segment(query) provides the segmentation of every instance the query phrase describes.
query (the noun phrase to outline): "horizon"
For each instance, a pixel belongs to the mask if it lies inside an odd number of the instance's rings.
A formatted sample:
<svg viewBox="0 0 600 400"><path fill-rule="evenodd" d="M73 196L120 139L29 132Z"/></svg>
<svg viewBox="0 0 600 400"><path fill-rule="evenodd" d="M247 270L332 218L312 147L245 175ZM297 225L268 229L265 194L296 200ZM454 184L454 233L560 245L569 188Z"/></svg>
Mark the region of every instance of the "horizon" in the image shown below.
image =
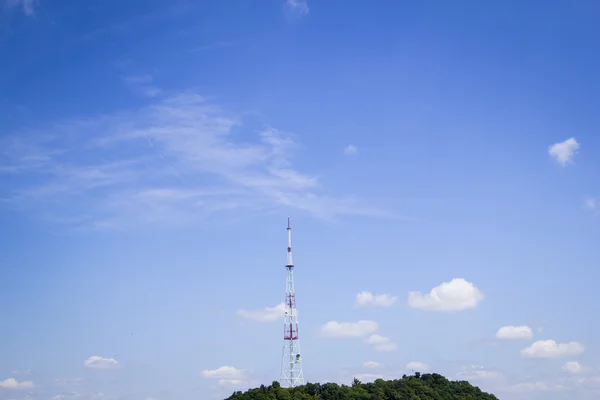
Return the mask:
<svg viewBox="0 0 600 400"><path fill-rule="evenodd" d="M104 0L0 0L0 223L4 230L0 260L0 304L4 305L0 354L0 400L142 400L217 399L280 379L286 275L286 218L291 217L296 298L304 379L311 382L390 379L415 370L438 373L451 380L465 380L504 400L596 399L600 394L600 323L594 317L600 303L597 289L600 229L600 95L599 5L594 1L558 2L433 2L280 0Z"/></svg>

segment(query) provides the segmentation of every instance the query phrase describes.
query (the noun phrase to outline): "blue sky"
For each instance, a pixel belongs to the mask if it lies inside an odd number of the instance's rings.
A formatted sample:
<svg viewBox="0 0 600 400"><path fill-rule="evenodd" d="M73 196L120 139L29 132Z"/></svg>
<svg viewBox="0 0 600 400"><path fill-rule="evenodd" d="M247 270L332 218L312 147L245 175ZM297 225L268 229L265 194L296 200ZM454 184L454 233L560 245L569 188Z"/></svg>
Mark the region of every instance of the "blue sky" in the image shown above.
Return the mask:
<svg viewBox="0 0 600 400"><path fill-rule="evenodd" d="M2 0L0 10L0 186L2 343L0 347L0 399L146 399L223 398L235 391L278 379L282 344L281 307L285 285L286 217L292 218L297 297L305 378L313 382L398 377L415 369L467 380L506 399L593 399L600 394L598 282L600 186L600 96L598 2L435 2L278 0L198 1L163 0L91 1Z"/></svg>

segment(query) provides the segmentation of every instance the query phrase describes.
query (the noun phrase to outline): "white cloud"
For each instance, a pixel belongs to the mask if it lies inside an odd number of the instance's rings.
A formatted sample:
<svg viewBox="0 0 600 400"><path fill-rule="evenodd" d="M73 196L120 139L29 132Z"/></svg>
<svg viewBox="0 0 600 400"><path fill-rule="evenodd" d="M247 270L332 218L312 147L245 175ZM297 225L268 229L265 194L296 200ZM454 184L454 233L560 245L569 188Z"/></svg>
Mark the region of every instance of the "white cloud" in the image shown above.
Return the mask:
<svg viewBox="0 0 600 400"><path fill-rule="evenodd" d="M213 379L238 379L242 377L242 371L234 367L228 366L222 366L218 368L213 370L204 370L200 373L203 377Z"/></svg>
<svg viewBox="0 0 600 400"><path fill-rule="evenodd" d="M389 352L397 350L398 347L396 343L392 342L390 338L377 334L373 334L365 340L367 344L372 345L375 350L380 351Z"/></svg>
<svg viewBox="0 0 600 400"><path fill-rule="evenodd" d="M562 142L551 145L548 150L549 154L557 160L560 164L564 166L570 161L576 153L580 146L580 145L575 138L570 138Z"/></svg>
<svg viewBox="0 0 600 400"><path fill-rule="evenodd" d="M359 307L369 306L380 307L390 307L396 302L397 298L389 294L385 294L375 295L368 291L362 291L356 295L355 305Z"/></svg>
<svg viewBox="0 0 600 400"><path fill-rule="evenodd" d="M562 368L564 371L569 372L575 374L577 374L583 371L583 367L582 366L579 362L573 361L569 361L564 364Z"/></svg>
<svg viewBox="0 0 600 400"><path fill-rule="evenodd" d="M459 311L474 308L484 299L483 293L471 283L461 278L455 278L449 282L445 282L434 288L428 293L423 294L417 291L411 291L408 295L408 307L432 311L441 311L446 312Z"/></svg>
<svg viewBox="0 0 600 400"><path fill-rule="evenodd" d="M309 11L309 8L306 0L286 0L286 6L292 11L298 14L299 15L308 15Z"/></svg>
<svg viewBox="0 0 600 400"><path fill-rule="evenodd" d="M119 363L115 358L106 358L99 356L92 356L84 361L84 366L88 368L95 369L113 369L121 367Z"/></svg>
<svg viewBox="0 0 600 400"><path fill-rule="evenodd" d="M216 381L218 386L226 387L233 386L248 386L254 382L247 377L244 371L231 366L222 366L218 368L213 370L203 370L201 373L202 376L207 379L211 379Z"/></svg>
<svg viewBox="0 0 600 400"><path fill-rule="evenodd" d="M504 379L504 375L500 372L487 369L485 367L476 365L472 365L470 366L463 366L457 374L457 378L460 380L473 381L500 381Z"/></svg>
<svg viewBox="0 0 600 400"><path fill-rule="evenodd" d="M373 361L367 361L369 362L365 362L363 365L364 368L368 368L370 369L377 368L381 367L381 364L377 362Z"/></svg>
<svg viewBox="0 0 600 400"><path fill-rule="evenodd" d="M421 373L430 371L431 367L427 364L422 362L414 361L406 364L405 368L408 370L413 370L416 372L421 372Z"/></svg>
<svg viewBox="0 0 600 400"><path fill-rule="evenodd" d="M533 337L533 333L532 329L528 326L504 326L499 329L496 334L496 338L505 340L509 340L530 339Z"/></svg>
<svg viewBox="0 0 600 400"><path fill-rule="evenodd" d="M238 315L244 318L262 322L269 322L281 319L283 318L285 311L285 305L283 302L273 307L267 307L262 310L244 310L242 309L237 311Z"/></svg>
<svg viewBox="0 0 600 400"><path fill-rule="evenodd" d="M35 5L37 2L37 0L7 0L6 4L10 7L13 7L18 6L22 7L24 13L29 16L33 16L35 13Z"/></svg>
<svg viewBox="0 0 600 400"><path fill-rule="evenodd" d="M361 320L357 322L345 322L329 321L321 327L321 335L327 337L351 337L355 338L368 336L378 331L379 326L375 321L367 320Z"/></svg>
<svg viewBox="0 0 600 400"><path fill-rule="evenodd" d="M584 345L574 341L566 343L560 343L560 344L553 340L538 340L528 347L521 350L521 354L523 357L536 358L560 358L581 355L584 351Z"/></svg>
<svg viewBox="0 0 600 400"><path fill-rule="evenodd" d="M349 155L354 155L358 153L358 149L353 145L350 144L344 148L344 154Z"/></svg>
<svg viewBox="0 0 600 400"><path fill-rule="evenodd" d="M16 380L17 379L11 377L2 381L0 381L0 388L9 390L13 390L28 389L33 388L33 385L34 386L32 381L24 381L20 382Z"/></svg>
<svg viewBox="0 0 600 400"><path fill-rule="evenodd" d="M185 93L155 100L145 107L87 119L73 119L56 123L43 121L43 128L6 134L0 140L0 175L9 175L14 183L4 195L5 204L22 210L43 208L46 221L78 227L125 229L142 224L187 224L218 212L244 211L268 213L276 206L301 210L326 220L334 220L345 215L357 215L386 218L395 216L376 207L367 207L353 197L326 196L318 193L321 189L317 177L303 173L292 165L293 152L300 148L293 134L267 127L257 135L242 123L242 119L218 107L196 93Z"/></svg>

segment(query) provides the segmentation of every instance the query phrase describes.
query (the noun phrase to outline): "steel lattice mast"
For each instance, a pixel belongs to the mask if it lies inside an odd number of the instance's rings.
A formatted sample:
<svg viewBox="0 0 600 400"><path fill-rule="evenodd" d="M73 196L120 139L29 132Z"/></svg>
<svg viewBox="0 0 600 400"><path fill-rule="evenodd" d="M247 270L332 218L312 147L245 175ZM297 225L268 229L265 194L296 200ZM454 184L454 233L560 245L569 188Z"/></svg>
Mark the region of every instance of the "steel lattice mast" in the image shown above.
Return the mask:
<svg viewBox="0 0 600 400"><path fill-rule="evenodd" d="M287 273L285 301L284 330L284 342L282 356L282 361L280 382L281 386L293 387L301 385L304 385L304 380L302 366L302 359L300 353L300 347L298 335L298 323L294 285L294 278L293 271L294 267L292 259L291 240L291 233L290 220L288 215L288 223L287 232L288 236L287 259L287 263L286 267Z"/></svg>

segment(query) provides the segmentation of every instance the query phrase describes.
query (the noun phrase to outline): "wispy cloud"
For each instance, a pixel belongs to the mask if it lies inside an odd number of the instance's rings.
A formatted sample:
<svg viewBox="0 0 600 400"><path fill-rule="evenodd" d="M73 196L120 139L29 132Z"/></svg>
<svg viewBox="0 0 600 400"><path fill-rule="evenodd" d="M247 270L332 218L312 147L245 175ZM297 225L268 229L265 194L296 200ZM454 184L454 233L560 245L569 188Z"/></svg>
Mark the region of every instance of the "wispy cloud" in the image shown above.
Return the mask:
<svg viewBox="0 0 600 400"><path fill-rule="evenodd" d="M381 364L377 362L373 361L367 361L369 362L365 362L363 365L364 368L368 368L370 369L377 368L381 367Z"/></svg>
<svg viewBox="0 0 600 400"><path fill-rule="evenodd" d="M55 384L58 386L78 386L82 385L86 382L84 379L80 378L63 378L59 379L55 379Z"/></svg>
<svg viewBox="0 0 600 400"><path fill-rule="evenodd" d="M309 9L308 4L306 0L286 0L285 4L288 10L298 16L304 16L308 15L310 10Z"/></svg>
<svg viewBox="0 0 600 400"><path fill-rule="evenodd" d="M469 366L463 366L456 376L460 380L464 380L471 381L479 383L485 381L501 381L505 379L504 375L501 372L497 371L490 370L482 366L474 365Z"/></svg>
<svg viewBox="0 0 600 400"><path fill-rule="evenodd" d="M358 307L390 307L396 302L397 298L387 293L376 295L368 291L362 291L356 295L355 304Z"/></svg>
<svg viewBox="0 0 600 400"><path fill-rule="evenodd" d="M13 370L12 373L13 376L18 376L29 375L33 372L29 369L25 369L21 370Z"/></svg>
<svg viewBox="0 0 600 400"><path fill-rule="evenodd" d="M184 223L218 211L237 210L265 212L276 206L303 210L323 219L334 220L343 215L394 217L379 208L366 206L356 198L322 195L318 177L303 173L293 165L292 155L300 147L293 134L269 127L257 132L248 131L239 117L216 106L198 94L187 92L158 100L138 110L127 110L93 118L64 121L38 131L19 131L0 140L0 174L7 183L0 195L3 203L29 210L34 209L50 221L85 227L124 228L140 223Z"/></svg>
<svg viewBox="0 0 600 400"><path fill-rule="evenodd" d="M562 370L573 374L577 374L581 373L584 369L580 363L576 361L571 361L567 362L563 365Z"/></svg>
<svg viewBox="0 0 600 400"><path fill-rule="evenodd" d="M373 347L376 351L389 352L396 351L399 346L389 338L385 336L378 334L373 334L367 338L365 342Z"/></svg>
<svg viewBox="0 0 600 400"><path fill-rule="evenodd" d="M593 211L597 209L598 207L598 199L594 197L587 196L584 200L584 204L586 209Z"/></svg>
<svg viewBox="0 0 600 400"><path fill-rule="evenodd" d="M524 382L513 385L508 387L507 390L509 392L520 393L543 392L558 390L563 390L566 388L562 385L554 385L541 381L536 381L532 382Z"/></svg>
<svg viewBox="0 0 600 400"><path fill-rule="evenodd" d="M377 332L379 328L379 326L377 322L369 320L361 320L356 322L345 322L329 321L321 327L320 332L323 337L342 338L348 337L355 338L368 336Z"/></svg>
<svg viewBox="0 0 600 400"><path fill-rule="evenodd" d="M267 307L261 310L247 310L241 309L236 312L241 317L261 322L269 322L278 320L283 319L285 311L285 305L283 302L273 307Z"/></svg>
<svg viewBox="0 0 600 400"><path fill-rule="evenodd" d="M354 155L358 153L358 149L353 145L351 144L344 148L344 154L349 155Z"/></svg>
<svg viewBox="0 0 600 400"><path fill-rule="evenodd" d="M148 97L155 97L161 93L161 89L154 84L154 79L152 75L148 74L144 74L142 75L138 75L122 76L121 78L126 85L132 90L140 93Z"/></svg>
<svg viewBox="0 0 600 400"><path fill-rule="evenodd" d="M6 0L6 4L10 7L21 7L23 11L26 15L31 16L35 15L35 7L37 3L37 0Z"/></svg>

